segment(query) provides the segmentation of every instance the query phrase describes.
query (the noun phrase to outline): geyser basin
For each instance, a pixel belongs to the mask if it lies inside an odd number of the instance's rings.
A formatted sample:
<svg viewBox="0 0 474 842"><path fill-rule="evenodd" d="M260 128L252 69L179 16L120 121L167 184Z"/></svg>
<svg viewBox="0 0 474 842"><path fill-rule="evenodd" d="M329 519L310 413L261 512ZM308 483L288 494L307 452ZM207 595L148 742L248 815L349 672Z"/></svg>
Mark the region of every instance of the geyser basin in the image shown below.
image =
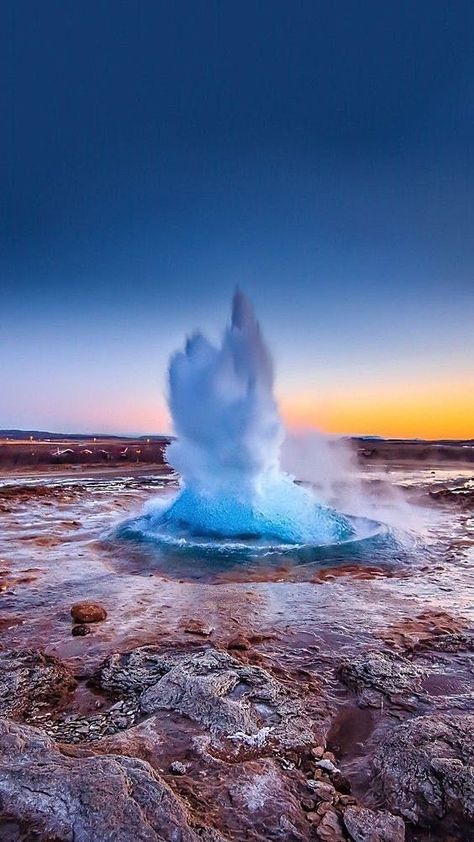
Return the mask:
<svg viewBox="0 0 474 842"><path fill-rule="evenodd" d="M256 558L263 556L291 554L295 559L299 556L305 560L318 560L333 557L333 550L342 557L356 553L357 555L373 553L375 549L374 542L380 543L380 538L385 543L391 534L387 528L378 522L366 518L337 515L343 521L344 529L337 538L333 533L330 540L289 538L289 530L280 536L270 535L261 532L247 533L237 532L233 535L211 532L204 534L190 530L187 524L169 516L169 505L163 504L162 514L159 513L159 507L155 504L153 511L123 523L114 535L120 539L131 540L139 544L144 543L156 548L159 552L176 551L185 553L198 551L203 554L226 555L236 557ZM322 509L324 518L327 514L327 510ZM316 519L321 516L321 511L317 512Z"/></svg>
<svg viewBox="0 0 474 842"><path fill-rule="evenodd" d="M177 439L167 449L167 460L179 473L181 486L177 495L169 502L152 504L144 515L121 529L118 534L140 536L168 545L180 544L234 548L240 544L247 548L316 547L334 545L361 539L361 523L318 502L311 490L298 484L280 469L280 452L283 430L273 392L273 366L251 306L240 292L236 292L233 301L231 325L226 330L220 347L214 347L200 332L188 339L184 350L172 356L169 371L169 404Z"/></svg>

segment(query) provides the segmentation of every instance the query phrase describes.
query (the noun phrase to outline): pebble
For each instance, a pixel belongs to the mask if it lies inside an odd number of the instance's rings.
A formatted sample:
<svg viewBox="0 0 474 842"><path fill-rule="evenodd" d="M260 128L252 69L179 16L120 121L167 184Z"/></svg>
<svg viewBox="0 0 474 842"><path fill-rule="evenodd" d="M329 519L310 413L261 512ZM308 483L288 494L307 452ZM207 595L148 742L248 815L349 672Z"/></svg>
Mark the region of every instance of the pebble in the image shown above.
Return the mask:
<svg viewBox="0 0 474 842"><path fill-rule="evenodd" d="M192 619L187 621L184 627L184 633L195 634L201 636L210 636L214 630L213 627L197 619Z"/></svg>
<svg viewBox="0 0 474 842"><path fill-rule="evenodd" d="M169 767L169 771L174 775L183 775L186 773L188 766L183 763L179 761L173 761Z"/></svg>
<svg viewBox="0 0 474 842"><path fill-rule="evenodd" d="M73 636L85 636L91 633L91 629L87 624L81 623L72 627L72 632L71 632Z"/></svg>
<svg viewBox="0 0 474 842"><path fill-rule="evenodd" d="M339 772L339 770L330 759L323 759L316 762L316 766L321 769L330 773Z"/></svg>
<svg viewBox="0 0 474 842"><path fill-rule="evenodd" d="M336 792L335 788L331 784L318 781L315 781L313 786L311 788L316 798L322 801L328 802L332 802L336 796Z"/></svg>

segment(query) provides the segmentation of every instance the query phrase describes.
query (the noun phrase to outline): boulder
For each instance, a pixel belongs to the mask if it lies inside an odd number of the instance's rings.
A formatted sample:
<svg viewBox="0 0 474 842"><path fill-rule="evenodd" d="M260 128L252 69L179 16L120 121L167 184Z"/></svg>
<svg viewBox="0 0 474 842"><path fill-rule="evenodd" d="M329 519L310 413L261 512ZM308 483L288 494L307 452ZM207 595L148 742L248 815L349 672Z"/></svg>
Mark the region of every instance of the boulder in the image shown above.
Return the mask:
<svg viewBox="0 0 474 842"><path fill-rule="evenodd" d="M345 809L343 818L344 824L353 842L405 842L405 825L401 818L386 811L374 811L364 807L350 806Z"/></svg>
<svg viewBox="0 0 474 842"><path fill-rule="evenodd" d="M382 740L374 756L373 762L380 791L387 805L413 823L426 822L444 818L448 814L466 821L474 821L474 714L438 714L415 718L395 727Z"/></svg>
<svg viewBox="0 0 474 842"><path fill-rule="evenodd" d="M143 714L149 715L162 711L172 711L188 718L197 723L217 741L226 740L226 748L248 749L261 754L268 753L268 746L294 750L306 749L324 736L321 729L327 726L323 714L320 721L310 717L300 699L262 668L243 664L227 653L210 647L194 654L158 653L146 648L122 655L114 655L106 661L95 678L100 687L111 692L123 692L125 688L139 697L139 705Z"/></svg>
<svg viewBox="0 0 474 842"><path fill-rule="evenodd" d="M99 603L88 601L82 601L72 605L71 610L71 615L74 622L82 624L83 623L94 623L102 621L106 619L107 615L106 609Z"/></svg>
<svg viewBox="0 0 474 842"><path fill-rule="evenodd" d="M338 674L341 680L351 689L357 693L359 704L369 706L379 707L384 698L396 704L409 702L412 695L419 692L421 683L426 674L425 670L415 665L405 658L392 652L384 652L375 650L367 652L344 662L340 665Z"/></svg>
<svg viewBox="0 0 474 842"><path fill-rule="evenodd" d="M223 837L211 828L192 829L186 808L147 762L134 758L112 755L72 757L64 755L53 741L36 729L1 719L0 724L0 832L2 820L10 824L15 821L38 842L119 842L177 842L222 841Z"/></svg>

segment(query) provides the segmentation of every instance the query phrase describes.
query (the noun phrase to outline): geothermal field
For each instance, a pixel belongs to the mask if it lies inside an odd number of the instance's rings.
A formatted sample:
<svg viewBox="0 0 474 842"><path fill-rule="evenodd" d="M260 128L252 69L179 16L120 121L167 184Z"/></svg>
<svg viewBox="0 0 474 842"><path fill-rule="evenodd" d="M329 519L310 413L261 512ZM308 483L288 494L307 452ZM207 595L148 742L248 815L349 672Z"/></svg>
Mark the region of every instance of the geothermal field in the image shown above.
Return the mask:
<svg viewBox="0 0 474 842"><path fill-rule="evenodd" d="M230 323L217 347L198 333L169 362L169 404L175 436L172 440L72 438L58 441L39 435L6 435L0 446L1 683L0 688L0 839L9 841L192 840L304 840L389 842L473 839L474 804L474 443L332 439L306 431L289 435L283 428L273 390L273 364L249 302L237 291Z"/></svg>

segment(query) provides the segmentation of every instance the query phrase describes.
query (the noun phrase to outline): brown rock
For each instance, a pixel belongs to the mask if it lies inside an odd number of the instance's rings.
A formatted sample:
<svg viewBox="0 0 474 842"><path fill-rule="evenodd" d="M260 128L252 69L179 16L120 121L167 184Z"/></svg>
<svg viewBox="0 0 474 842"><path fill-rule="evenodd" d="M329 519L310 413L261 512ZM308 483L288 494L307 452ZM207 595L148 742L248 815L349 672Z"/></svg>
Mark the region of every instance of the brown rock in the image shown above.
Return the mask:
<svg viewBox="0 0 474 842"><path fill-rule="evenodd" d="M250 648L250 643L245 637L241 636L237 636L231 640L227 643L227 649L232 650L236 650L245 651Z"/></svg>
<svg viewBox="0 0 474 842"><path fill-rule="evenodd" d="M343 794L339 796L339 802L341 806L347 806L356 804L356 800L357 799L350 795L348 795Z"/></svg>
<svg viewBox="0 0 474 842"><path fill-rule="evenodd" d="M349 779L344 776L341 772L338 771L331 774L331 780L333 784L339 793L345 794L349 794L351 790L351 785Z"/></svg>
<svg viewBox="0 0 474 842"><path fill-rule="evenodd" d="M207 624L200 620L196 619L191 619L186 622L184 628L184 632L189 634L193 634L206 637L211 635L213 631L213 627Z"/></svg>
<svg viewBox="0 0 474 842"><path fill-rule="evenodd" d="M107 613L105 609L101 604L90 601L82 601L72 605L71 610L71 615L75 623L93 623L102 621L106 619Z"/></svg>
<svg viewBox="0 0 474 842"><path fill-rule="evenodd" d="M336 812L332 810L327 810L317 828L317 837L325 842L345 842L345 834L340 820Z"/></svg>
<svg viewBox="0 0 474 842"><path fill-rule="evenodd" d="M308 798L303 798L301 802L301 807L302 805L303 810L310 812L314 810L316 805L314 799Z"/></svg>
<svg viewBox="0 0 474 842"><path fill-rule="evenodd" d="M354 842L405 842L405 826L402 819L386 811L373 811L364 807L350 806L345 810L343 818L344 824Z"/></svg>
<svg viewBox="0 0 474 842"><path fill-rule="evenodd" d="M336 791L334 787L330 784L322 782L315 781L312 790L316 799L327 802L332 802L336 795Z"/></svg>

